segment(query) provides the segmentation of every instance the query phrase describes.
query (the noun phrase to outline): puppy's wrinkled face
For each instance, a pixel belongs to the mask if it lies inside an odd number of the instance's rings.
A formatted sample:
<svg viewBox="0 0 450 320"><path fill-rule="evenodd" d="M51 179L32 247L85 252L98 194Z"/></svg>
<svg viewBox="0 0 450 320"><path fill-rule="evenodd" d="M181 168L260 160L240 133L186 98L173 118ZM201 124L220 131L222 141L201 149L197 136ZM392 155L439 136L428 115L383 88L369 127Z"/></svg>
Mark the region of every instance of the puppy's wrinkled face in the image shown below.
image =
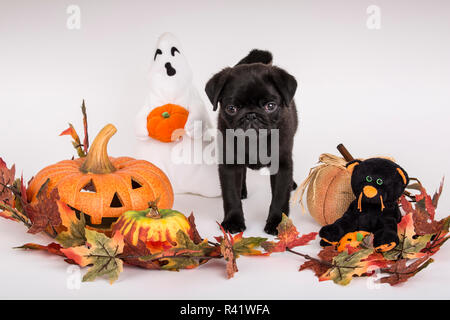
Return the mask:
<svg viewBox="0 0 450 320"><path fill-rule="evenodd" d="M215 111L220 104L220 112L219 117L225 123L226 128L248 130L271 129L278 128L278 124L284 108L288 108L296 89L296 82L294 78L283 70L272 66L256 63L257 64L240 65L230 68L226 68L212 78L207 84L206 91L210 99L214 106Z"/></svg>
<svg viewBox="0 0 450 320"><path fill-rule="evenodd" d="M279 119L282 101L282 98L270 78L266 68L251 68L248 66L240 66L235 68L234 72L230 75L222 91L220 103L220 116L227 125L228 128L245 130L252 129L258 130L261 129L271 129L276 128Z"/></svg>

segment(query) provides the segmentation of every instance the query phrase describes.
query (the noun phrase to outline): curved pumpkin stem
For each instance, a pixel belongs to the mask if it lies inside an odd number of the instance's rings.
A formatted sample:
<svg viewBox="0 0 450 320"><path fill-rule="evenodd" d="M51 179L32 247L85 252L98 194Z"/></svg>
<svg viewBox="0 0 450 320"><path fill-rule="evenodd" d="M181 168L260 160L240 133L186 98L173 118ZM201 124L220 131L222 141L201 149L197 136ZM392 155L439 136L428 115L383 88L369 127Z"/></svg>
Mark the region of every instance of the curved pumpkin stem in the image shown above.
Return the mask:
<svg viewBox="0 0 450 320"><path fill-rule="evenodd" d="M149 211L146 216L152 218L157 219L161 218L161 215L157 206L158 201L159 203L160 197L159 195L155 200L148 202L149 207Z"/></svg>
<svg viewBox="0 0 450 320"><path fill-rule="evenodd" d="M116 127L112 124L108 124L99 132L92 144L89 151L85 161L80 167L80 171L84 173L107 174L116 171L116 169L111 162L107 153L107 146L110 139L117 131Z"/></svg>

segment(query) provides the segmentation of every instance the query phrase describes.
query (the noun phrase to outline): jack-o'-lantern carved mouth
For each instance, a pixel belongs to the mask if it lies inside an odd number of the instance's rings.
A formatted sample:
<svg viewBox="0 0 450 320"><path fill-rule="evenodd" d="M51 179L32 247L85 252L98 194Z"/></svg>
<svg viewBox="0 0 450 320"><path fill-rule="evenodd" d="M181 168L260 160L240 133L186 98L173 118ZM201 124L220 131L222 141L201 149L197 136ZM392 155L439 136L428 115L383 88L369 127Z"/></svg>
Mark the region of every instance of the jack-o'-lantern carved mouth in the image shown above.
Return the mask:
<svg viewBox="0 0 450 320"><path fill-rule="evenodd" d="M116 222L118 218L119 217L103 217L100 224L93 224L90 215L70 206L69 206L75 213L78 220L80 220L84 219L85 225L94 228L101 230L108 230L111 228L112 224Z"/></svg>

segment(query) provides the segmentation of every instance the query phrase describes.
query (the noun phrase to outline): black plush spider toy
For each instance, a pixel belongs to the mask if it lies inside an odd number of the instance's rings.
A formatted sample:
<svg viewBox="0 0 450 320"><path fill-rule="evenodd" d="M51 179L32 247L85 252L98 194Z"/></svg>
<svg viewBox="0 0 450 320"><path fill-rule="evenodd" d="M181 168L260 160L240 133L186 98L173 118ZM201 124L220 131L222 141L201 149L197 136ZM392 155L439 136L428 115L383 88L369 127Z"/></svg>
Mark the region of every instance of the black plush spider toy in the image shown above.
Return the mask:
<svg viewBox="0 0 450 320"><path fill-rule="evenodd" d="M403 193L409 181L408 175L402 168L392 161L382 158L372 158L364 161L356 160L352 161L347 164L347 169L352 173L351 180L352 190L356 197L342 217L332 224L322 227L319 233L322 246L333 245L339 245L340 248L345 248L346 240L351 241L352 237L351 233L362 232L363 235L369 232L374 234L374 247L380 252L388 251L395 247L399 241L397 233L397 225L400 221L402 216L398 204L398 199Z"/></svg>

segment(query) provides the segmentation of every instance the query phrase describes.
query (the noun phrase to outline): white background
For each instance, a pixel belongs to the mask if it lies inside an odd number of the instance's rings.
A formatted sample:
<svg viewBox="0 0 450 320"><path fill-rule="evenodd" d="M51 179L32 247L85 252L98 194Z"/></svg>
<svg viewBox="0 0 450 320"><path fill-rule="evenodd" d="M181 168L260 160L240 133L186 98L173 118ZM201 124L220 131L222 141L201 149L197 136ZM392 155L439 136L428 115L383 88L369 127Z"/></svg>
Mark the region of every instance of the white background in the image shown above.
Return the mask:
<svg viewBox="0 0 450 320"><path fill-rule="evenodd" d="M450 3L446 1L255 1L81 1L8 1L0 0L0 156L28 179L43 167L74 155L69 137L57 137L70 121L82 133L80 106L82 98L86 99L91 138L107 123L114 123L119 131L110 142L110 155L134 155L133 121L145 98L147 88L146 75L154 53L155 42L162 32L171 31L179 37L194 73L195 82L205 102L204 85L215 72L238 61L252 48L268 49L274 54L274 63L286 69L297 78L300 86L296 96L300 117L300 127L295 144L295 180L300 183L323 152L337 153L335 146L342 141L355 157L390 155L414 177L418 177L431 193L437 188L443 175L449 176L450 148L447 141L450 131L449 120L450 50L449 45ZM446 246L434 257L436 262L405 284L398 287L382 286L376 290L364 279L356 279L346 288L327 282L319 283L311 271L296 272L303 259L286 253L268 257L238 259L239 271L233 279L226 280L224 262L213 261L197 269L178 272L158 272L126 267L118 282L111 287L105 279L83 284L79 290L67 289L68 265L60 258L10 249L27 242L48 243L46 237L27 235L23 226L2 219L0 223L0 298L48 298L241 299L360 298L376 299L419 298L450 298L450 252ZM249 178L249 199L244 201L247 223L246 235L261 236L270 201L270 190L267 178L254 173ZM195 212L200 233L207 238L220 234L214 221L222 221L222 200L183 195L176 197L174 208L186 213ZM299 205L292 205L291 217L302 233L318 231L319 227L310 216L301 214ZM73 3L81 8L81 30L70 30L65 26L69 15L65 11ZM367 29L367 7L377 4L381 10L381 30ZM437 216L441 218L448 215L450 208L448 188L444 189ZM320 250L318 240L298 251L314 254Z"/></svg>

